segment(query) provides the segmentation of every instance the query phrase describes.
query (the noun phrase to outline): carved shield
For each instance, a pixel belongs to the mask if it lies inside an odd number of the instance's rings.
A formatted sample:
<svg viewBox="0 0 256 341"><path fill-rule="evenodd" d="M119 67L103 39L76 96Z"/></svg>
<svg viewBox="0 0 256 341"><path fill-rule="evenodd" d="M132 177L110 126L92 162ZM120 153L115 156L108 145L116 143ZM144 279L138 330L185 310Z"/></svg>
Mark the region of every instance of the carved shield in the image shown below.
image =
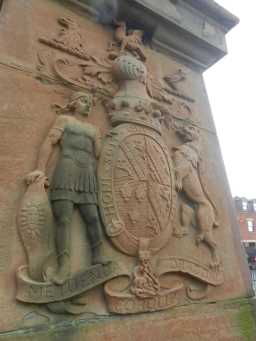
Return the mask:
<svg viewBox="0 0 256 341"><path fill-rule="evenodd" d="M114 128L106 138L102 151L99 163L99 200L100 210L107 234L118 249L123 252L130 255L136 255L138 251L140 240L148 240L149 246L152 252L156 252L167 243L172 232L172 220L174 208L173 166L166 146L160 134L152 129L134 124L128 123Z"/></svg>

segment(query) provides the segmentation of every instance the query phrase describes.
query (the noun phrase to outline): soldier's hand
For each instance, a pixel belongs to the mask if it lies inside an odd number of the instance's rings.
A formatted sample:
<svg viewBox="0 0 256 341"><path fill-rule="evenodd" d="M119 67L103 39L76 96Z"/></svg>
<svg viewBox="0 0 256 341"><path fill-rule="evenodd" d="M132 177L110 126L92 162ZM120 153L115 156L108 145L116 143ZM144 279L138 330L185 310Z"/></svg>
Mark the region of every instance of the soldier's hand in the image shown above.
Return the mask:
<svg viewBox="0 0 256 341"><path fill-rule="evenodd" d="M38 181L42 179L42 178L46 178L45 173L39 170L36 170L30 173L25 177L25 181L27 185L29 185Z"/></svg>
<svg viewBox="0 0 256 341"><path fill-rule="evenodd" d="M183 186L182 181L182 179L176 178L176 182L175 185L176 189L178 192L182 191Z"/></svg>

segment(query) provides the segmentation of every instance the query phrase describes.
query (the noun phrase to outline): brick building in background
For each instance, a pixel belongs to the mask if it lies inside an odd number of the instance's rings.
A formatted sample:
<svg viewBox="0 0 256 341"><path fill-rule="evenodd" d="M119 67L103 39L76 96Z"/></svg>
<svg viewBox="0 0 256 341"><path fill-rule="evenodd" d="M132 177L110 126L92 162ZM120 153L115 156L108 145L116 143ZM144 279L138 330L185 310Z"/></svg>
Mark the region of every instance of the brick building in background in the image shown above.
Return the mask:
<svg viewBox="0 0 256 341"><path fill-rule="evenodd" d="M234 200L237 214L237 218L240 228L241 237L241 241L245 248L248 258L250 265L253 261L256 267L256 199L249 200L243 197L235 197Z"/></svg>

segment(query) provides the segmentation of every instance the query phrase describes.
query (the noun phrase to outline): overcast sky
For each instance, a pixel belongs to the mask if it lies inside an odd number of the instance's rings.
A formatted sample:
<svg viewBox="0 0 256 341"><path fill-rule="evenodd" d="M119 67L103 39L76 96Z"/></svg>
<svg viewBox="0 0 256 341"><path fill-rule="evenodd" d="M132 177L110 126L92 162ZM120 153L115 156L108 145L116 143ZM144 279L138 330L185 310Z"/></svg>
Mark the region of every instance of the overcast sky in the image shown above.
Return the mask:
<svg viewBox="0 0 256 341"><path fill-rule="evenodd" d="M256 123L256 113L254 100L256 100L256 49L255 28L255 20L256 0L250 0L244 1L238 0L217 0L218 3L240 18L240 23L226 35L229 54L208 70L204 74L209 97L214 118L220 142L226 169L233 196L244 196L249 199L256 198L256 145L255 141Z"/></svg>

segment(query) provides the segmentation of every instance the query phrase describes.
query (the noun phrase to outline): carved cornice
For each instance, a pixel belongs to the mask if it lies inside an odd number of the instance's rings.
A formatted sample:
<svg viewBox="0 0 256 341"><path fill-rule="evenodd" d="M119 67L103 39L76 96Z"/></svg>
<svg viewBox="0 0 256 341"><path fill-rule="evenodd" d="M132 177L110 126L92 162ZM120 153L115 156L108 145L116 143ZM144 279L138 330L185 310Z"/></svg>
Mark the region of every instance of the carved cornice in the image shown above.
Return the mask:
<svg viewBox="0 0 256 341"><path fill-rule="evenodd" d="M162 52L172 54L185 63L196 67L203 71L219 60L227 53L225 33L238 23L238 19L213 1L209 0L181 0L177 1L165 0L158 1L150 0L121 0L120 17L132 18L137 24L141 23L144 30L151 31L152 39L152 47ZM143 18L143 23L140 19Z"/></svg>
<svg viewBox="0 0 256 341"><path fill-rule="evenodd" d="M208 16L214 19L220 24L222 25L225 30L225 32L227 32L239 23L239 19L224 8L212 0L186 0L186 2L190 4L204 13Z"/></svg>
<svg viewBox="0 0 256 341"><path fill-rule="evenodd" d="M185 64L204 71L224 56L227 52L225 34L239 22L238 18L212 0L118 0L118 18L113 19L123 20L127 22L129 26L138 28L147 32L152 44L153 48L167 54L170 54ZM95 18L99 9L92 1L86 0L64 0L79 7Z"/></svg>

